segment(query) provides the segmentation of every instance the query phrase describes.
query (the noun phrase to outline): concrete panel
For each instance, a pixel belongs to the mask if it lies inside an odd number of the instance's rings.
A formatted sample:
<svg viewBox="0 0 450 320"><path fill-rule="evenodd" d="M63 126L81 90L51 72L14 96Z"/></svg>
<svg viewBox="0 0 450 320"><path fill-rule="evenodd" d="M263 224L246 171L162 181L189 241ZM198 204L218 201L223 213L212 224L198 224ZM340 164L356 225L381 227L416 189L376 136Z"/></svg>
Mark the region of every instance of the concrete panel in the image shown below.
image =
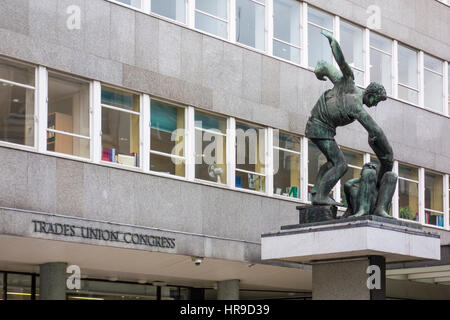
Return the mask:
<svg viewBox="0 0 450 320"><path fill-rule="evenodd" d="M29 35L34 39L38 41L46 41L54 43L57 43L58 39L57 32L57 7L58 1L54 0L44 0L40 1L29 1L29 15L28 19L29 27Z"/></svg>
<svg viewBox="0 0 450 320"><path fill-rule="evenodd" d="M111 6L110 45L110 58L123 63L134 65L135 61L135 11L119 6Z"/></svg>
<svg viewBox="0 0 450 320"><path fill-rule="evenodd" d="M84 200L83 211L85 217L95 218L100 220L110 218L110 211L113 209L111 205L111 195L109 174L111 170L109 168L96 165L86 165L84 168L84 188L83 186Z"/></svg>
<svg viewBox="0 0 450 320"><path fill-rule="evenodd" d="M243 50L242 88L242 97L245 99L250 100L257 103L261 103L261 86L262 64L262 55L252 51L248 50Z"/></svg>
<svg viewBox="0 0 450 320"><path fill-rule="evenodd" d="M261 89L261 102L264 104L271 105L275 107L280 107L280 66L281 62L273 58L262 56L262 66Z"/></svg>
<svg viewBox="0 0 450 320"><path fill-rule="evenodd" d="M234 45L228 43L224 43L223 60L221 64L221 68L220 73L215 75L218 76L220 80L219 84L221 89L233 95L241 96L242 90L242 80L243 76L242 72L243 66L243 53L244 49Z"/></svg>
<svg viewBox="0 0 450 320"><path fill-rule="evenodd" d="M299 113L298 100L298 71L299 71L298 67L285 63L280 63L280 108L289 112Z"/></svg>
<svg viewBox="0 0 450 320"><path fill-rule="evenodd" d="M12 31L24 34L28 34L29 26L28 22L29 16L29 10L28 12L29 4L29 0L5 0L1 2L0 19L0 28L8 29Z"/></svg>
<svg viewBox="0 0 450 320"><path fill-rule="evenodd" d="M164 75L175 77L180 77L181 71L181 28L173 24L160 20L159 23L159 40L158 53L159 72Z"/></svg>
<svg viewBox="0 0 450 320"><path fill-rule="evenodd" d="M148 94L158 94L160 91L160 76L156 73L152 71L145 70L145 69L127 65L123 65L123 85L129 88L136 90L141 91Z"/></svg>
<svg viewBox="0 0 450 320"><path fill-rule="evenodd" d="M55 212L56 206L56 158L49 156L44 156L32 153L28 153L27 183L27 188L25 196L26 198L23 209L30 209L47 212Z"/></svg>
<svg viewBox="0 0 450 320"><path fill-rule="evenodd" d="M106 1L86 1L86 10L83 14L83 19L82 28L85 38L85 52L104 58L109 58L110 50L110 35L111 9L111 4Z"/></svg>
<svg viewBox="0 0 450 320"><path fill-rule="evenodd" d="M221 89L220 84L219 77L221 77L223 56L224 45L223 41L218 40L214 38L203 36L203 44L202 42L203 56L202 68L203 72L203 86L216 89Z"/></svg>
<svg viewBox="0 0 450 320"><path fill-rule="evenodd" d="M193 83L197 85L202 85L203 71L203 49L202 45L203 41L203 36L199 33L193 32L189 30L182 28L181 31L181 73L180 75L183 80Z"/></svg>
<svg viewBox="0 0 450 320"><path fill-rule="evenodd" d="M136 24L135 28L136 32L136 66L148 70L158 72L159 47L159 23L158 19L152 18L146 15L136 12Z"/></svg>
<svg viewBox="0 0 450 320"><path fill-rule="evenodd" d="M66 215L83 217L84 197L83 189L84 187L84 166L82 163L75 161L69 161L56 158L56 186L55 199L56 197L55 209L56 213Z"/></svg>
<svg viewBox="0 0 450 320"><path fill-rule="evenodd" d="M74 49L78 51L84 51L85 45L84 46L86 32L85 32L83 23L84 15L87 11L87 8L85 6L85 0L58 0L57 3L57 18L56 22L57 38L58 44ZM77 6L80 10L80 24L79 28L75 27L75 29L72 24L72 19L73 11L68 12L69 6ZM69 26L72 26L70 29Z"/></svg>
<svg viewBox="0 0 450 320"><path fill-rule="evenodd" d="M28 153L24 152L20 152L2 147L0 154L0 170L2 173L2 183L0 183L0 206L10 207L13 208L17 206L22 207L26 201L27 183L27 175Z"/></svg>

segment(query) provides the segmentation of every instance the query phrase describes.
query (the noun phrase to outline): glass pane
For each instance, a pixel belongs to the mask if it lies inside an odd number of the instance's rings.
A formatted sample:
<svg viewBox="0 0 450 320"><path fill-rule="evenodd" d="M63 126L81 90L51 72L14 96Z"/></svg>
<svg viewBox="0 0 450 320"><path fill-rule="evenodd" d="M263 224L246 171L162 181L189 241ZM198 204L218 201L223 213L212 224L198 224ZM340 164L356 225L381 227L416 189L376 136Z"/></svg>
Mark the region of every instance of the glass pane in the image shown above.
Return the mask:
<svg viewBox="0 0 450 320"><path fill-rule="evenodd" d="M0 79L12 81L18 83L27 85L34 86L35 82L35 68L20 64L11 62L9 61L0 59Z"/></svg>
<svg viewBox="0 0 450 320"><path fill-rule="evenodd" d="M347 151L343 150L343 153L345 158L348 165L358 166L358 167L362 168L363 164L364 164L363 160L363 156L362 154L354 153Z"/></svg>
<svg viewBox="0 0 450 320"><path fill-rule="evenodd" d="M196 155L195 178L220 183L226 184L226 137L224 136L211 134L210 132L204 132L200 130L196 130Z"/></svg>
<svg viewBox="0 0 450 320"><path fill-rule="evenodd" d="M224 22L214 18L210 17L199 12L196 12L195 25L196 28L198 29L212 34L223 38L228 38L227 23Z"/></svg>
<svg viewBox="0 0 450 320"><path fill-rule="evenodd" d="M178 176L183 177L185 176L185 164L184 160L179 159L161 155L154 154L150 153L150 170L152 171L164 173Z"/></svg>
<svg viewBox="0 0 450 320"><path fill-rule="evenodd" d="M34 146L34 107L35 93L33 89L27 89L0 82L0 140L29 146Z"/></svg>
<svg viewBox="0 0 450 320"><path fill-rule="evenodd" d="M227 0L197 0L195 1L196 9L200 10L223 19L227 21Z"/></svg>
<svg viewBox="0 0 450 320"><path fill-rule="evenodd" d="M443 71L442 65L443 67L443 62L440 60L426 54L424 54L424 67L432 70L440 74L442 74L442 69Z"/></svg>
<svg viewBox="0 0 450 320"><path fill-rule="evenodd" d="M115 0L118 2L124 3L124 4L138 8L141 8L141 0Z"/></svg>
<svg viewBox="0 0 450 320"><path fill-rule="evenodd" d="M398 189L399 197L399 217L403 219L419 221L418 196L418 183L410 182L399 178L398 182L399 190Z"/></svg>
<svg viewBox="0 0 450 320"><path fill-rule="evenodd" d="M139 166L139 116L125 112L110 109L103 107L102 110L102 160L132 166Z"/></svg>
<svg viewBox="0 0 450 320"><path fill-rule="evenodd" d="M51 132L47 132L47 150L50 151L87 158L91 157L90 156L90 140L71 136L63 134ZM105 161L110 161L109 159Z"/></svg>
<svg viewBox="0 0 450 320"><path fill-rule="evenodd" d="M273 6L274 4L274 36L275 38L295 45L300 47L300 2L292 0L275 0Z"/></svg>
<svg viewBox="0 0 450 320"><path fill-rule="evenodd" d="M341 37L340 40L340 44L347 62L350 66L354 66L358 68L363 69L364 68L363 45L363 29L355 26L347 22L341 21L340 26Z"/></svg>
<svg viewBox="0 0 450 320"><path fill-rule="evenodd" d="M432 109L439 112L443 112L443 77L425 69L424 72L424 85L425 99L424 103L426 108Z"/></svg>
<svg viewBox="0 0 450 320"><path fill-rule="evenodd" d="M250 190L252 190L260 192L265 192L265 177L254 174L236 171L235 180L235 184L236 188L242 188Z"/></svg>
<svg viewBox="0 0 450 320"><path fill-rule="evenodd" d="M375 50L371 48L370 61L370 67L371 73L370 71L371 82L378 82L384 86L388 95L392 95L392 83L391 78L392 74L391 72L392 64L391 66L392 57L388 55Z"/></svg>
<svg viewBox="0 0 450 320"><path fill-rule="evenodd" d="M329 45L327 38L322 35L321 32L322 29L312 25L308 25L308 65L314 68L319 60L323 60L331 64L333 63L333 59L332 52Z"/></svg>
<svg viewBox="0 0 450 320"><path fill-rule="evenodd" d="M360 86L363 87L364 85L364 72L357 70L353 68L352 68L355 78L355 83Z"/></svg>
<svg viewBox="0 0 450 320"><path fill-rule="evenodd" d="M398 45L398 64L399 82L410 87L418 89L418 77L417 52L401 45Z"/></svg>
<svg viewBox="0 0 450 320"><path fill-rule="evenodd" d="M50 74L48 81L48 128L80 135L89 136L90 129L89 124L89 83L64 78Z"/></svg>
<svg viewBox="0 0 450 320"><path fill-rule="evenodd" d="M202 128L208 130L216 131L222 133L222 134L226 134L227 126L227 120L224 118L213 116L209 114L196 111L195 114L195 127L198 128Z"/></svg>
<svg viewBox="0 0 450 320"><path fill-rule="evenodd" d="M443 212L443 176L434 173L426 172L425 175L425 208L437 211Z"/></svg>
<svg viewBox="0 0 450 320"><path fill-rule="evenodd" d="M31 296L32 276L30 275L24 275L20 274L8 273L7 276L7 300L31 300Z"/></svg>
<svg viewBox="0 0 450 320"><path fill-rule="evenodd" d="M275 147L279 147L284 149L288 149L293 151L300 152L300 142L301 138L298 136L282 133L283 132L274 131L273 140L273 144Z"/></svg>
<svg viewBox="0 0 450 320"><path fill-rule="evenodd" d="M300 155L276 149L274 149L274 194L282 195L291 197L296 198L300 198Z"/></svg>
<svg viewBox="0 0 450 320"><path fill-rule="evenodd" d="M185 117L184 109L152 100L151 105L151 150L182 156L184 156L184 139Z"/></svg>
<svg viewBox="0 0 450 320"><path fill-rule="evenodd" d="M151 0L151 11L155 13L169 18L178 21L185 23L186 19L186 15L185 0Z"/></svg>
<svg viewBox="0 0 450 320"><path fill-rule="evenodd" d="M441 214L429 211L425 211L425 223L428 224L440 227L444 227L444 216Z"/></svg>
<svg viewBox="0 0 450 320"><path fill-rule="evenodd" d="M102 88L101 99L101 103L104 104L136 112L140 112L140 102L139 95L119 90L107 88Z"/></svg>
<svg viewBox="0 0 450 320"><path fill-rule="evenodd" d="M308 21L316 24L319 25L324 28L329 29L329 31L333 31L333 16L321 11L311 7L308 7Z"/></svg>
<svg viewBox="0 0 450 320"><path fill-rule="evenodd" d="M371 46L384 51L388 53L392 53L392 41L389 39L372 32L370 32L370 44Z"/></svg>
<svg viewBox="0 0 450 320"><path fill-rule="evenodd" d="M265 50L265 7L250 0L236 0L236 41L261 50Z"/></svg>
<svg viewBox="0 0 450 320"><path fill-rule="evenodd" d="M260 128L249 126L245 124L236 124L236 168L257 173L265 173L265 130Z"/></svg>
<svg viewBox="0 0 450 320"><path fill-rule="evenodd" d="M399 177L401 178L405 178L419 182L418 181L418 169L416 168L406 166L402 165L399 165Z"/></svg>
<svg viewBox="0 0 450 320"><path fill-rule="evenodd" d="M414 90L409 89L399 85L398 88L398 96L399 98L410 102L416 104L418 103L418 92Z"/></svg>
<svg viewBox="0 0 450 320"><path fill-rule="evenodd" d="M300 49L291 46L280 42L276 40L273 40L273 52L274 56L275 56L291 61L295 63L300 64Z"/></svg>

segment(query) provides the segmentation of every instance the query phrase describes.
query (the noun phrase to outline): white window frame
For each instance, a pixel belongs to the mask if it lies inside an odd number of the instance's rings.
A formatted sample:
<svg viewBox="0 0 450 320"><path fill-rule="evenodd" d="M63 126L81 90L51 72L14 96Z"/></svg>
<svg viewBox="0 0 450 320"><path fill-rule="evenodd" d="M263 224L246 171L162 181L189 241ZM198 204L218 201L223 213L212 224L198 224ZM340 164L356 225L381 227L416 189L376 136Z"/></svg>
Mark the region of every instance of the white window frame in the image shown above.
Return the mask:
<svg viewBox="0 0 450 320"><path fill-rule="evenodd" d="M309 51L309 42L308 33L309 25L311 25L321 29L321 30L325 30L328 31L333 34L333 35L338 42L339 42L339 16L334 16L325 11L324 11L319 8L312 6L310 7L312 8L323 13L330 16L333 20L333 28L331 29L321 26L309 20L309 5L304 5L304 8L306 8L306 13L305 28L306 38L305 36L307 43L306 47ZM309 54L307 54L306 57L306 68L310 70L314 70L315 66L309 66ZM333 59L333 63L336 67L338 65L337 64L334 58Z"/></svg>
<svg viewBox="0 0 450 320"><path fill-rule="evenodd" d="M188 13L189 11L188 18L188 25L193 29L211 36L216 38L228 40L231 39L231 26L232 22L231 17L231 2L235 2L237 0L226 0L227 10L226 9L227 15L227 19L224 19L207 12L200 10L196 8L196 0L188 0ZM201 14L209 17L216 20L226 23L227 27L227 37L223 37L207 32L207 31L196 28L196 14L197 12Z"/></svg>
<svg viewBox="0 0 450 320"><path fill-rule="evenodd" d="M367 80L367 65L370 65L370 60L367 60L367 45L368 29L362 27L347 20L344 20L343 22L350 25L355 27L361 29L362 33L362 53L361 51L363 62L363 67L361 68L349 64L350 68L357 71L361 72L363 81L362 84L357 84L355 78L355 84L359 87L364 89L368 85ZM335 24L337 26L335 29L339 28L339 43L340 41L341 29L342 23L342 19L336 15Z"/></svg>
<svg viewBox="0 0 450 320"><path fill-rule="evenodd" d="M189 26L190 28L194 28L193 22L192 11L192 0L184 0L184 10L185 8L184 16L185 22L181 21L164 16L152 11L151 6L151 4L152 0L144 0L142 1L146 3L144 4L143 5L143 12L161 19L164 20L185 26Z"/></svg>
<svg viewBox="0 0 450 320"><path fill-rule="evenodd" d="M396 49L396 70L397 74L396 75L396 95L397 99L403 102L414 105L419 106L423 106L423 73L422 69L423 63L423 56L420 51L414 48L404 44L400 44L397 42L395 47ZM399 79L399 71L398 64L399 66L398 52L399 46L404 47L417 53L417 68L418 72L417 77L417 81L418 87L414 88L408 85L401 83ZM417 92L418 99L417 102L408 101L399 97L398 90L398 86Z"/></svg>
<svg viewBox="0 0 450 320"><path fill-rule="evenodd" d="M444 193L443 197L444 205L444 228L449 230L450 226L450 220L449 222L450 214L450 208L449 204L450 198L450 189L449 174L445 174L444 177Z"/></svg>
<svg viewBox="0 0 450 320"><path fill-rule="evenodd" d="M396 47L393 40L383 35L379 34L378 35L384 38L389 40L391 43L391 53L378 48L372 45L370 41L370 30L366 28L366 48L367 46L366 53L366 80L365 85L368 86L371 81L371 50L374 50L382 54L390 57L391 71L390 84L391 88L391 93L389 96L395 97L394 90L394 75L395 71L394 64L394 51Z"/></svg>
<svg viewBox="0 0 450 320"><path fill-rule="evenodd" d="M192 180L192 158L194 150L191 149L189 140L191 140L190 136L191 136L190 132L192 131L192 125L189 120L191 118L192 110L193 109L189 110L189 107L178 104L164 99L156 98L150 98L149 117L149 126L148 143L149 147L148 151L149 157L149 172L156 175L174 178L184 180ZM184 109L184 135L184 156L173 155L151 149L151 101L153 100L162 103L167 104L170 106ZM161 172L156 171L152 171L150 166L151 164L150 155L153 154L166 157L170 162L172 158L178 159L184 161L185 169L185 176L178 176L175 174L169 174ZM145 149L144 152L148 152ZM188 158L190 161L188 164Z"/></svg>
<svg viewBox="0 0 450 320"><path fill-rule="evenodd" d="M424 214L423 221L423 225L440 229L444 229L446 224L445 222L446 218L446 211L445 213L446 203L444 202L446 199L445 194L447 189L445 189L446 185L445 184L445 175L441 173L435 171L422 168L420 169L423 169L423 201L423 208ZM428 172L435 175L441 176L443 180L442 183L443 193L441 194L443 207L443 211L439 211L431 209L426 208L425 205L425 176L427 172ZM426 223L425 219L426 217L426 212L430 212L438 214L442 216L444 221L443 222L443 226L441 227L439 226Z"/></svg>
<svg viewBox="0 0 450 320"><path fill-rule="evenodd" d="M441 69L441 73L437 72L434 70L430 69L425 66L425 63L423 63L423 83L425 80L425 73L428 72L440 76L442 79L441 84L442 82L442 94L442 107L441 111L435 110L431 108L425 104L425 97L427 93L425 91L425 86L423 86L423 107L428 110L437 113L446 115L445 110L446 95L445 80L445 62L440 59L430 55L426 53L423 53L423 59L426 56L430 57L434 59L442 61L441 62L442 67Z"/></svg>
<svg viewBox="0 0 450 320"><path fill-rule="evenodd" d="M394 166L396 173L398 177L397 182L397 186L394 194L395 198L395 203L396 213L393 209L394 218L395 217L400 220L409 222L418 223L423 223L421 222L423 214L422 200L422 196L425 193L420 190L424 184L421 178L421 168L414 167L408 164L400 163L398 161L394 161ZM409 182L417 184L418 192L418 201L417 205L418 209L419 217L418 221L400 218L399 211L399 184L400 180ZM418 176L418 180L406 178L401 177L399 173L399 166L409 167L417 170Z"/></svg>
<svg viewBox="0 0 450 320"><path fill-rule="evenodd" d="M233 4L231 7L235 11L229 17L234 19L229 21L235 26L232 28L234 33L230 38L233 43L248 49L261 53L269 53L270 50L268 49L269 43L269 30L272 30L273 33L273 25L270 29L269 25L272 18L271 16L273 12L268 10L268 2L272 0L265 0L265 3L262 3L255 0L246 0L256 4L264 7L264 13L265 11L264 18L264 40L265 44L263 49L261 49L247 45L247 44L237 41L236 36L237 21L236 18L236 0L231 0ZM269 55L273 56L272 54Z"/></svg>

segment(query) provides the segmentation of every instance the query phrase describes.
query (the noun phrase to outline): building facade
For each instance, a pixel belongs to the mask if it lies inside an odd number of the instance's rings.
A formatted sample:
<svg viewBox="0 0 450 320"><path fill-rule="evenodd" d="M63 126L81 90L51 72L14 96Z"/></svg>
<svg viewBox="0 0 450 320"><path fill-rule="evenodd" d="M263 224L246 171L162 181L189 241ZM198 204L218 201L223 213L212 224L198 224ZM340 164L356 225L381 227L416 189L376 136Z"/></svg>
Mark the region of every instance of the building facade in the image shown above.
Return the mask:
<svg viewBox="0 0 450 320"><path fill-rule="evenodd" d="M280 0L40 0L0 0L0 10L0 190L0 285L3 289L2 299L33 299L66 297L70 299L249 299L264 298L307 299L311 297L312 269L307 265L261 260L261 235L298 222L297 204L308 203L318 169L326 159L304 136L308 115L322 92L330 87L330 83L317 80L312 70L319 59L333 62L329 44L319 31L328 29L338 40L361 88L374 81L384 84L389 98L368 111L386 134L393 147L398 184L391 208L392 217L412 221L441 236L441 261L388 265L386 297L396 299L450 299L450 98L450 27L450 7L445 1L425 0L366 1ZM345 206L344 182L360 175L363 164L377 159L367 143L367 134L359 122L338 129L336 140L344 151L349 169L333 191L334 198Z"/></svg>

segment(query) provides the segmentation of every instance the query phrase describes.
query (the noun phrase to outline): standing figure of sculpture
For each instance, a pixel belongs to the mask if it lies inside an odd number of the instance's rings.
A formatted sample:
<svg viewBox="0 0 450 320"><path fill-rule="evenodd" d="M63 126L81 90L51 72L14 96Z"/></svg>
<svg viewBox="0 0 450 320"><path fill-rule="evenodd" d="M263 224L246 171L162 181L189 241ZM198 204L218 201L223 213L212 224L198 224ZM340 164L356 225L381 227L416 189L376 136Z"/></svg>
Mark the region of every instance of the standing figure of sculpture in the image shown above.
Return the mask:
<svg viewBox="0 0 450 320"><path fill-rule="evenodd" d="M312 205L342 205L330 197L329 193L339 180L346 172L348 168L344 155L338 146L334 138L336 134L336 127L348 125L356 120L367 130L369 137L369 144L377 156L381 164L378 173L376 185L379 191L377 196L379 200L371 214L383 216L389 216L387 212L392 196L388 197L392 188L392 179L383 179L385 173L393 171L393 151L384 133L364 108L363 104L370 108L387 99L385 88L381 84L372 82L364 91L355 86L353 70L346 62L339 44L329 32L322 31L323 35L328 38L334 57L341 71L324 61L319 61L314 72L319 80L326 81L325 76L334 84L333 88L324 92L314 107L306 126L306 135L319 149L325 156L327 161L320 169L317 176L315 186L312 191ZM363 211L351 213L358 215L369 214L368 212ZM389 184L390 188L382 187L383 182Z"/></svg>

